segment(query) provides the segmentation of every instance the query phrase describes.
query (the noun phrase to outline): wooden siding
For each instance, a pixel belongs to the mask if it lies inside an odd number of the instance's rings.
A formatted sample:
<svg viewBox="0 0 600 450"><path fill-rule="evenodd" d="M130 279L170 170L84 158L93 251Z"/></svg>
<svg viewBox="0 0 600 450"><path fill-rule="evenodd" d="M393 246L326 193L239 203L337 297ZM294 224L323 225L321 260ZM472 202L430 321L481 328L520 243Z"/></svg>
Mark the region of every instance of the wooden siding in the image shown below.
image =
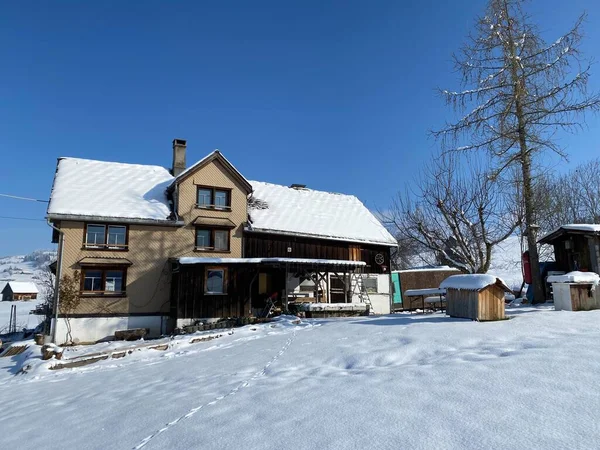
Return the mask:
<svg viewBox="0 0 600 450"><path fill-rule="evenodd" d="M236 266L227 266L228 274L226 278L226 294L212 295L205 293L206 271L207 265L198 264L194 265L181 265L179 271L173 274L172 283L172 293L171 314L173 318L187 318L192 319L230 317L246 317L250 315L250 288L251 282L257 271L256 267ZM214 264L209 267L214 268Z"/></svg>
<svg viewBox="0 0 600 450"><path fill-rule="evenodd" d="M571 285L570 288L572 308L572 311L587 311L596 309L600 309L600 298L598 298L592 290L592 284L583 285Z"/></svg>
<svg viewBox="0 0 600 450"><path fill-rule="evenodd" d="M400 280L400 285L402 292L403 303L394 304L394 309L413 310L418 308L420 309L424 307L424 302L422 297L405 297L404 292L408 290L434 288L438 288L442 281L452 275L456 275L462 273L455 270L432 270L430 271L422 270L410 272L402 272L398 273Z"/></svg>
<svg viewBox="0 0 600 450"><path fill-rule="evenodd" d="M271 234L267 233L245 233L244 238L244 257L278 257L346 260L361 260L367 264L365 273L389 273L390 267L390 246L362 245L340 241ZM383 254L384 263L380 265L375 261L377 254Z"/></svg>
<svg viewBox="0 0 600 450"><path fill-rule="evenodd" d="M453 317L464 318L481 321L485 321L500 320L505 318L505 314L504 291L497 286L490 286L478 292L477 291L448 289L446 294L447 308L447 314Z"/></svg>

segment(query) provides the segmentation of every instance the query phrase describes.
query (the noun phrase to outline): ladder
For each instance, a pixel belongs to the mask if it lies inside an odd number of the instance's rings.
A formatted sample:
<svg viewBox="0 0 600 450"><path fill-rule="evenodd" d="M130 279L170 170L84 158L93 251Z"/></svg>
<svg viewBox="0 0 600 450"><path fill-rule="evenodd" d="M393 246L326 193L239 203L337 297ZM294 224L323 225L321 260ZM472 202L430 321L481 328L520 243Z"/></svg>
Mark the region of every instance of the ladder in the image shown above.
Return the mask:
<svg viewBox="0 0 600 450"><path fill-rule="evenodd" d="M362 303L365 303L369 308L369 315L375 314L373 310L373 306L368 292L365 287L362 281L362 276L361 278L362 273L353 273L354 282L352 286L352 299L356 293ZM352 284L352 279L350 280L351 284Z"/></svg>

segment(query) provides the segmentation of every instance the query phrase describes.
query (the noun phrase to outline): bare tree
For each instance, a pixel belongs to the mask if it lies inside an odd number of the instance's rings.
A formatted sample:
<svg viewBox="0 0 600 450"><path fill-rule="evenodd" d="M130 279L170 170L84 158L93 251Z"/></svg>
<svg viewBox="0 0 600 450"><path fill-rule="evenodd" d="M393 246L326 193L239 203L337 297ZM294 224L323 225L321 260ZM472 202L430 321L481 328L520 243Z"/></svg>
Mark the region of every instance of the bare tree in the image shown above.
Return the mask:
<svg viewBox="0 0 600 450"><path fill-rule="evenodd" d="M74 311L76 310L80 303L81 298L79 282L80 278L79 271L75 270L72 275L65 275L60 279L59 290L60 306L59 308L64 318L67 330L66 343L73 343L71 323L71 317Z"/></svg>
<svg viewBox="0 0 600 450"><path fill-rule="evenodd" d="M447 151L485 150L496 158L496 173L501 173L505 168L517 165L521 171L525 218L525 227L533 272L534 303L544 302L536 243L535 206L533 191L534 173L532 166L535 157L545 151L552 151L563 157L564 153L554 138L559 130L573 131L581 127L580 115L589 109L596 110L600 107L600 97L596 94L588 95L586 89L591 66L582 59L578 49L582 37L580 28L585 16L579 18L572 29L552 43L544 42L537 27L522 9L523 0L490 0L485 15L477 20L475 31L459 54L454 57L456 67L462 75L463 88L460 92L441 91L448 103L465 115L457 122L449 124L442 130L434 133L442 142Z"/></svg>
<svg viewBox="0 0 600 450"><path fill-rule="evenodd" d="M439 261L470 273L486 273L490 266L493 247L503 241L513 233L520 222L515 212L510 210L513 206L510 183L502 184L498 178L492 178L484 162L463 161L457 156L449 154L433 160L426 168L417 184L415 192L400 194L394 199L392 206L382 217L385 223L393 229L399 237L417 243L423 250L421 255L430 258L434 263Z"/></svg>

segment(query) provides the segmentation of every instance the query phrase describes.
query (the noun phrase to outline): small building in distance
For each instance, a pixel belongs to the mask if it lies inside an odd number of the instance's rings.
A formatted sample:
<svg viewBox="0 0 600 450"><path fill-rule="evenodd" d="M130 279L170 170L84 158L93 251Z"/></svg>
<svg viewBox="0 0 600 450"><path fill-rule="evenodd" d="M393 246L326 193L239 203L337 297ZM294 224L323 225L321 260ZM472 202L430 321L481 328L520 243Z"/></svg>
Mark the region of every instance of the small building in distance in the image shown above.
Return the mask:
<svg viewBox="0 0 600 450"><path fill-rule="evenodd" d="M470 319L480 321L492 321L505 319L505 292L512 292L503 280L492 275L486 274L470 274L466 275L452 275L440 284L440 288L446 290L447 314L453 317Z"/></svg>
<svg viewBox="0 0 600 450"><path fill-rule="evenodd" d="M2 301L10 301L31 300L36 299L39 292L34 282L25 282L9 281L5 286L2 292Z"/></svg>

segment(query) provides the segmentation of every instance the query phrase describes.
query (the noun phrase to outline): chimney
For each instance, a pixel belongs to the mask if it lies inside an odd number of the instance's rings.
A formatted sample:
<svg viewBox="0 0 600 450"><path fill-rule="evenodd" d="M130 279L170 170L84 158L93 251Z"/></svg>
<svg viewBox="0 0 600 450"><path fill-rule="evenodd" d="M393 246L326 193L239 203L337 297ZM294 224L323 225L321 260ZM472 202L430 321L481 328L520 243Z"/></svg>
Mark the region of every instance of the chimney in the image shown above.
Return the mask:
<svg viewBox="0 0 600 450"><path fill-rule="evenodd" d="M186 168L186 148L187 144L186 140L180 139L173 139L173 156L172 169L171 171L173 176L176 177L183 172Z"/></svg>

